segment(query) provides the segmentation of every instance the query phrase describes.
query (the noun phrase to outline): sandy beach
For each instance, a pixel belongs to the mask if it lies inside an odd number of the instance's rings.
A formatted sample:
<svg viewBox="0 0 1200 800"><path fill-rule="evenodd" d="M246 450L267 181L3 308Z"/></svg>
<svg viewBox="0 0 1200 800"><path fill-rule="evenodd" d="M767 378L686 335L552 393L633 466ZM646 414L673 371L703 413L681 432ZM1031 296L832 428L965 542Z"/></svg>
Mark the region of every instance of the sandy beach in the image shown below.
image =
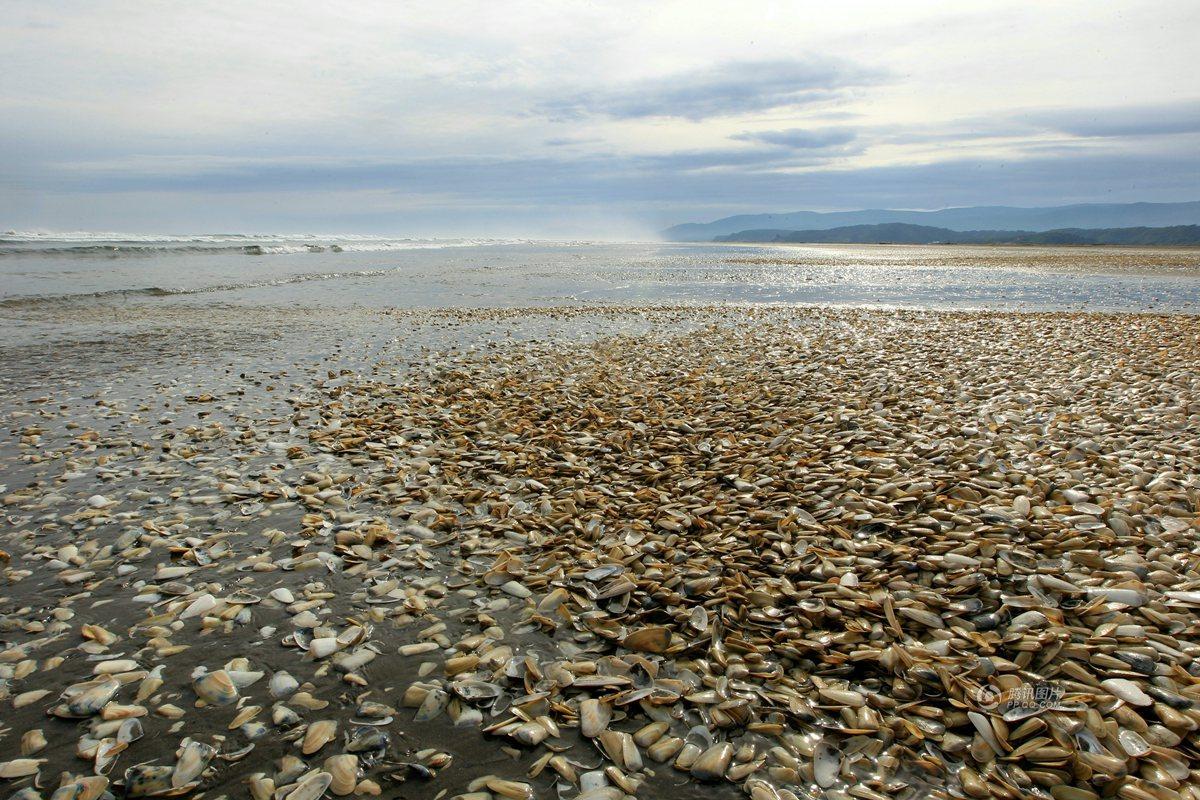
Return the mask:
<svg viewBox="0 0 1200 800"><path fill-rule="evenodd" d="M1191 315L594 304L502 309L302 311L290 316L241 309L242 337L150 336L143 345L76 342L46 364L57 380L27 381L39 365L12 362L3 408L3 646L0 650L1 773L22 798L181 795L306 799L323 793L411 798L830 797L1190 797L1200 671L1196 656L1200 329Z"/></svg>
<svg viewBox="0 0 1200 800"><path fill-rule="evenodd" d="M533 2L7 3L0 22L0 800L1200 800L1200 96L1194 75L1200 4L1150 0L1101 3Z"/></svg>

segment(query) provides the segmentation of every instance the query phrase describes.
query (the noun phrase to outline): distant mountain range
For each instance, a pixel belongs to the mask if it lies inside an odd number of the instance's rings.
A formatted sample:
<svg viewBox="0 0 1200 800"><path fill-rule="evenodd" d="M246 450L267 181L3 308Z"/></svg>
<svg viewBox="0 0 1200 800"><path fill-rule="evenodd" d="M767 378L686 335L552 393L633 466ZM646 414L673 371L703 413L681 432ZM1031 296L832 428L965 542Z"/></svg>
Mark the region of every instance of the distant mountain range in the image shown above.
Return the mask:
<svg viewBox="0 0 1200 800"><path fill-rule="evenodd" d="M770 229L742 231L713 238L719 242L778 243L808 243L999 244L1177 246L1200 245L1200 225L1186 225L1163 227L1138 227L1093 229L1063 228L1046 231L994 230L957 231L946 228L899 223L884 223L798 231Z"/></svg>
<svg viewBox="0 0 1200 800"><path fill-rule="evenodd" d="M801 211L787 213L731 216L708 223L688 223L674 226L662 232L663 238L670 241L712 241L715 237L753 230L800 231L825 230L849 226L901 223L940 227L955 231L1029 231L1034 232L1078 228L1085 229L1200 225L1200 201L1175 203L1088 204L1035 208L996 206L950 208L933 211L915 211L879 209L842 212L823 212Z"/></svg>

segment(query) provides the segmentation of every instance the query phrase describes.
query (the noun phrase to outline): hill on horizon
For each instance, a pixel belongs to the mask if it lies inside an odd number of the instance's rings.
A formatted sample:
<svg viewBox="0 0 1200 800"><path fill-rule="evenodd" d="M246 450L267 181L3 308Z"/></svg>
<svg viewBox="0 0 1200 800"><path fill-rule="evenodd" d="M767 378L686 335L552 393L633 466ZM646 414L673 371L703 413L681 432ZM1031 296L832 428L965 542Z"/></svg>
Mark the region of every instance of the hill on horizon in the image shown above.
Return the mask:
<svg viewBox="0 0 1200 800"><path fill-rule="evenodd" d="M945 228L898 223L846 226L831 229L793 231L772 229L743 231L713 238L718 242L761 243L944 244L1000 244L1194 246L1200 245L1200 225L1094 229L1068 228L1045 231L1017 231L993 230L956 231Z"/></svg>
<svg viewBox="0 0 1200 800"><path fill-rule="evenodd" d="M1039 232L1060 229L1095 229L1200 225L1200 201L1175 203L1082 204L1048 207L975 206L924 211L877 209L837 212L800 211L777 214L736 215L705 223L683 223L660 232L667 241L712 241L715 237L753 230L825 230L847 226L898 223L939 227L954 231L1018 231Z"/></svg>

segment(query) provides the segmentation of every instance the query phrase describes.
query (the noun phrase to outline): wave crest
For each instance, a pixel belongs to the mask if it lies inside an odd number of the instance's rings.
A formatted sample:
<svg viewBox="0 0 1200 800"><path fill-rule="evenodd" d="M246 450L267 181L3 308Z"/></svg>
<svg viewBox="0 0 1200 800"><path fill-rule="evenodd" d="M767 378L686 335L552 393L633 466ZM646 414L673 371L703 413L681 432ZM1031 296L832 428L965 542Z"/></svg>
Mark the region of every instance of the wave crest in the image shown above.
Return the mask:
<svg viewBox="0 0 1200 800"><path fill-rule="evenodd" d="M49 233L8 231L0 236L0 256L35 256L128 257L171 254L236 253L258 256L312 252L379 252L408 250L529 244L534 240L522 239L460 238L452 239L395 238L362 236L211 234L188 236L149 236L102 233Z"/></svg>
<svg viewBox="0 0 1200 800"><path fill-rule="evenodd" d="M310 282L362 277L372 277L391 273L392 269L372 269L368 270L300 274L273 279L187 288L174 288L157 286L115 289L95 292L20 296L0 299L0 308L16 309L59 304L66 304L98 299L112 299L124 297L166 297L201 294L278 286Z"/></svg>

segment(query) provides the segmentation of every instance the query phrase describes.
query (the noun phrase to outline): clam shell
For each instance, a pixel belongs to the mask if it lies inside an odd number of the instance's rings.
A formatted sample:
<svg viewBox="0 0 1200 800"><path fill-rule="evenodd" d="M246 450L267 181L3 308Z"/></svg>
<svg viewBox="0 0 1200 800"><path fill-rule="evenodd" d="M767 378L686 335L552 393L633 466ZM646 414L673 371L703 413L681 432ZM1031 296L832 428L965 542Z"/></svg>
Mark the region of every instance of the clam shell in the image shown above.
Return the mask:
<svg viewBox="0 0 1200 800"><path fill-rule="evenodd" d="M1149 755L1151 751L1150 745L1137 732L1127 729L1123 729L1118 732L1117 739L1125 753L1131 757L1143 757Z"/></svg>
<svg viewBox="0 0 1200 800"><path fill-rule="evenodd" d="M270 694L277 699L285 699L293 694L299 687L299 682L287 672L281 670L273 675L270 681L269 688Z"/></svg>
<svg viewBox="0 0 1200 800"><path fill-rule="evenodd" d="M329 774L332 778L329 789L334 795L343 796L353 793L358 779L358 757L351 754L342 754L333 756L325 760L323 767L324 772Z"/></svg>
<svg viewBox="0 0 1200 800"><path fill-rule="evenodd" d="M1115 678L1101 681L1100 686L1109 693L1135 706L1150 706L1155 701L1147 694L1133 681L1125 679Z"/></svg>
<svg viewBox="0 0 1200 800"><path fill-rule="evenodd" d="M210 594L206 593L193 600L178 617L182 620L189 619L193 617L200 616L217 607L219 601Z"/></svg>
<svg viewBox="0 0 1200 800"><path fill-rule="evenodd" d="M456 681L450 684L451 691L464 700L471 703L487 703L494 700L503 694L503 688L496 684L482 681L470 680L472 681Z"/></svg>
<svg viewBox="0 0 1200 800"><path fill-rule="evenodd" d="M147 764L133 766L126 771L123 780L127 797L139 797L162 796L172 793L183 793L183 789L189 787L172 787L171 780L174 770L173 766Z"/></svg>
<svg viewBox="0 0 1200 800"><path fill-rule="evenodd" d="M593 738L597 736L606 729L612 717L612 705L593 698L589 698L580 702L579 710L580 732L584 737Z"/></svg>
<svg viewBox="0 0 1200 800"><path fill-rule="evenodd" d="M734 751L733 745L728 742L721 742L713 745L703 752L695 761L690 768L690 772L693 777L703 781L715 781L723 777L732 759Z"/></svg>
<svg viewBox="0 0 1200 800"><path fill-rule="evenodd" d="M651 759L659 763L664 763L676 757L684 745L684 739L677 737L665 736L647 747L647 753Z"/></svg>
<svg viewBox="0 0 1200 800"><path fill-rule="evenodd" d="M248 777L247 782L252 800L272 800L275 790L275 785L273 780L267 777L262 773L257 773Z"/></svg>
<svg viewBox="0 0 1200 800"><path fill-rule="evenodd" d="M137 717L127 719L122 723L118 729L116 737L118 742L127 743L131 743L140 740L144 734L144 729L142 724Z"/></svg>
<svg viewBox="0 0 1200 800"><path fill-rule="evenodd" d="M210 745L189 739L185 739L181 746L170 781L172 788L179 788L195 782L204 771L217 752L215 748Z"/></svg>
<svg viewBox="0 0 1200 800"><path fill-rule="evenodd" d="M0 762L0 778L7 779L14 779L37 774L42 763L45 763L46 759L18 758L4 762Z"/></svg>
<svg viewBox="0 0 1200 800"><path fill-rule="evenodd" d="M99 775L108 773L121 753L128 749L128 743L119 741L114 738L105 738L96 745L94 756L94 770Z"/></svg>
<svg viewBox="0 0 1200 800"><path fill-rule="evenodd" d="M812 756L814 781L824 789L828 789L836 784L840 770L841 757L838 751L827 739L823 738L816 746Z"/></svg>
<svg viewBox="0 0 1200 800"><path fill-rule="evenodd" d="M309 654L315 659L320 659L329 656L341 649L342 645L336 637L325 637L323 638L315 638L310 641L308 647Z"/></svg>
<svg viewBox="0 0 1200 800"><path fill-rule="evenodd" d="M506 800L534 800L535 794L533 787L525 783L490 776L482 779L482 785L494 794Z"/></svg>
<svg viewBox="0 0 1200 800"><path fill-rule="evenodd" d="M264 676L265 672L245 669L232 669L227 666L226 671L234 685L240 690L250 687Z"/></svg>
<svg viewBox="0 0 1200 800"><path fill-rule="evenodd" d="M636 744L630 734L622 731L615 731L610 729L600 732L596 740L603 753L622 770L628 772L636 772L642 768L642 760Z"/></svg>
<svg viewBox="0 0 1200 800"><path fill-rule="evenodd" d="M222 669L202 674L193 680L193 689L198 697L207 703L218 706L230 705L237 701L239 694L238 690L227 671Z"/></svg>
<svg viewBox="0 0 1200 800"><path fill-rule="evenodd" d="M20 744L20 752L23 757L28 757L44 749L47 745L46 737L41 729L33 729L25 732L22 736Z"/></svg>
<svg viewBox="0 0 1200 800"><path fill-rule="evenodd" d="M431 690L426 694L414 716L414 721L423 722L431 720L439 716L445 709L449 700L447 692L439 688Z"/></svg>
<svg viewBox="0 0 1200 800"><path fill-rule="evenodd" d="M671 630L664 626L646 626L633 631L628 634L621 639L621 646L631 650L659 654L666 652L671 642Z"/></svg>
<svg viewBox="0 0 1200 800"><path fill-rule="evenodd" d="M866 697L857 692L826 687L819 690L819 693L822 698L837 705L859 708L866 705Z"/></svg>
<svg viewBox="0 0 1200 800"><path fill-rule="evenodd" d="M117 679L108 678L82 684L77 684L64 691L62 697L67 712L66 716L77 717L86 717L98 714L101 710L112 698L121 687L121 683Z"/></svg>
<svg viewBox="0 0 1200 800"><path fill-rule="evenodd" d="M334 777L327 772L320 771L312 774L298 782L288 793L283 796L283 800L318 800L332 784Z"/></svg>
<svg viewBox="0 0 1200 800"><path fill-rule="evenodd" d="M307 756L317 752L336 737L338 723L333 720L320 720L310 724L306 730L301 745L301 752Z"/></svg>
<svg viewBox="0 0 1200 800"><path fill-rule="evenodd" d="M52 795L51 800L97 800L104 795L109 786L109 779L104 776L83 776L64 782Z"/></svg>
<svg viewBox="0 0 1200 800"><path fill-rule="evenodd" d="M284 587L280 587L272 590L269 594L270 597L275 600L286 605L289 605L296 601L292 592L288 589Z"/></svg>

